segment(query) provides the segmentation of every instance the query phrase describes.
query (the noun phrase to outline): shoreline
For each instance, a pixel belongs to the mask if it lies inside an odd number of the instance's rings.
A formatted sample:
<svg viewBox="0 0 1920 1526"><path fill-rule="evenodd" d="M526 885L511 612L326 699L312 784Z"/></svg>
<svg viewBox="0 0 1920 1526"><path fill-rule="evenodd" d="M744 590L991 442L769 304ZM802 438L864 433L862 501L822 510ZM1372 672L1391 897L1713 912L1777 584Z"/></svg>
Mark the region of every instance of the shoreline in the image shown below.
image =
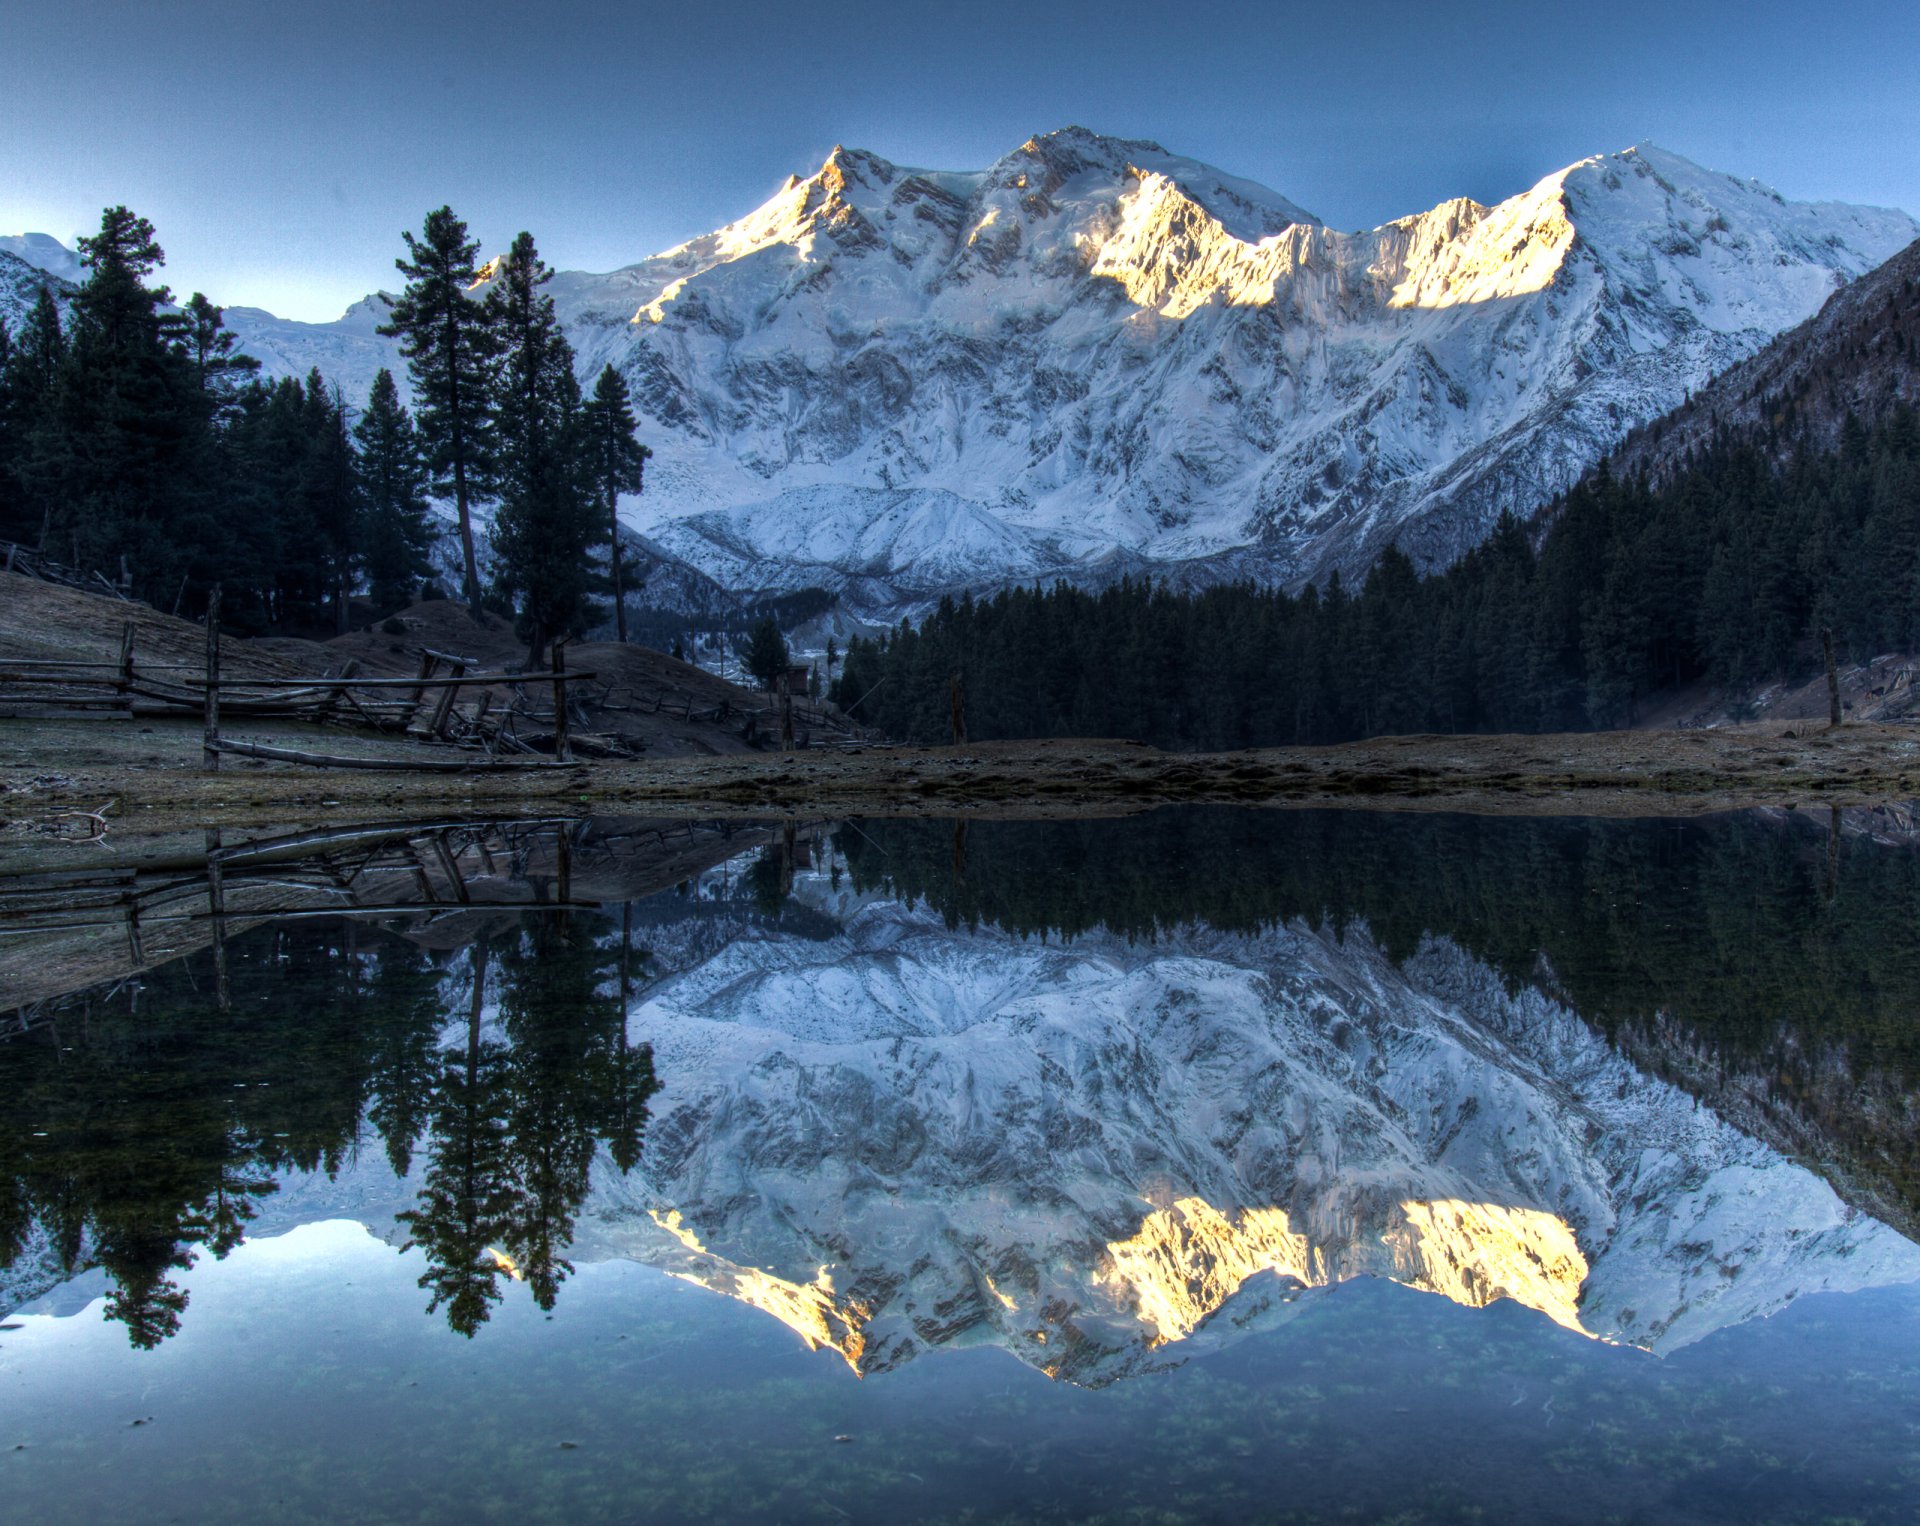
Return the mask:
<svg viewBox="0 0 1920 1526"><path fill-rule="evenodd" d="M181 762L116 763L85 755L63 766L60 749L35 747L35 722L0 722L0 844L13 859L36 838L47 844L68 812L102 812L112 832L405 819L447 813L760 817L859 815L1051 817L1119 815L1176 803L1593 816L1683 816L1757 807L1882 805L1920 798L1920 728L1862 724L1795 735L1793 726L1544 735L1404 736L1315 748L1282 748L1215 754L1166 754L1141 743L1075 740L607 762L426 775L266 764L230 758L218 775Z"/></svg>

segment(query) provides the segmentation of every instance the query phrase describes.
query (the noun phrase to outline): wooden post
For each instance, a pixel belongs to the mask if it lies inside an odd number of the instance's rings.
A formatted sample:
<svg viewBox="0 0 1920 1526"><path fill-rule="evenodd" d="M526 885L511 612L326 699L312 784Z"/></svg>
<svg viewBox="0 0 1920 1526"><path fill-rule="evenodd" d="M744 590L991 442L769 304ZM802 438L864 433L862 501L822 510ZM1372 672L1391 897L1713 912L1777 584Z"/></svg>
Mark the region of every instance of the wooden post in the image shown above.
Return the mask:
<svg viewBox="0 0 1920 1526"><path fill-rule="evenodd" d="M421 658L417 684L411 691L410 703L417 708L424 698L426 681L431 677L437 665L437 659L432 653L423 650Z"/></svg>
<svg viewBox="0 0 1920 1526"><path fill-rule="evenodd" d="M1842 712L1834 653L1832 632L1830 628L1823 628L1821 634L1825 665L1825 670L1829 702L1830 728L1838 728L1842 723Z"/></svg>
<svg viewBox="0 0 1920 1526"><path fill-rule="evenodd" d="M206 685L204 706L203 765L208 771L218 772L220 768L219 735L220 625L222 586L216 582L210 591L206 627Z"/></svg>
<svg viewBox="0 0 1920 1526"><path fill-rule="evenodd" d="M559 761L572 762L572 757L568 733L568 721L565 678L564 639L554 641L551 650L552 671L554 675L553 687L555 756Z"/></svg>
<svg viewBox="0 0 1920 1526"><path fill-rule="evenodd" d="M434 708L429 726L429 732L434 738L444 739L451 716L453 705L458 691L456 686L449 685L440 690L440 697ZM466 668L464 662L456 661L451 664L449 677L457 679L465 675Z"/></svg>
<svg viewBox="0 0 1920 1526"><path fill-rule="evenodd" d="M794 749L794 726L790 677L783 677L781 683L779 716L781 743L782 753L791 753Z"/></svg>
<svg viewBox="0 0 1920 1526"><path fill-rule="evenodd" d="M120 691L124 699L127 717L132 720L134 712L134 700L132 689L134 674L133 654L135 633L135 625L131 620L123 623L118 670Z"/></svg>
<svg viewBox="0 0 1920 1526"><path fill-rule="evenodd" d="M471 894L459 870L457 861L447 842L447 834L443 831L430 838L430 845L457 900L463 905L471 903Z"/></svg>
<svg viewBox="0 0 1920 1526"><path fill-rule="evenodd" d="M347 695L347 689L342 685L335 685L316 710L315 720L323 723L329 719L336 703ZM359 659L349 659L342 668L337 677L342 680L350 680L360 671Z"/></svg>

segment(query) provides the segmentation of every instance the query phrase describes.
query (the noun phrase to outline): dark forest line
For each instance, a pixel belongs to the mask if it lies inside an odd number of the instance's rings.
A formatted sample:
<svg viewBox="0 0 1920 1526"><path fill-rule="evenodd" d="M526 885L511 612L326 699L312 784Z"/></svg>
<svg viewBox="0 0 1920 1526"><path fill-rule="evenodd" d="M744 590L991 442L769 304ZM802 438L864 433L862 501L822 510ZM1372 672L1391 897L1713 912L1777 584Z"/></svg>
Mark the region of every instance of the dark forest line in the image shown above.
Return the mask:
<svg viewBox="0 0 1920 1526"><path fill-rule="evenodd" d="M930 744L952 740L952 680L961 678L967 734L973 741L1071 736L1125 737L1176 750L1329 744L1387 734L1568 731L1628 726L1654 697L1702 681L1736 696L1771 678L1812 675L1823 630L1854 660L1920 646L1920 420L1903 408L1872 428L1850 419L1837 448L1796 447L1790 407L1762 433L1723 437L1660 486L1596 471L1531 524L1504 518L1487 541L1443 572L1422 576L1402 552L1389 549L1354 592L1336 577L1296 595L1243 583L1186 594L1132 580L1093 594L1062 583L943 603L927 620L851 644L833 697L862 721L899 738Z"/></svg>

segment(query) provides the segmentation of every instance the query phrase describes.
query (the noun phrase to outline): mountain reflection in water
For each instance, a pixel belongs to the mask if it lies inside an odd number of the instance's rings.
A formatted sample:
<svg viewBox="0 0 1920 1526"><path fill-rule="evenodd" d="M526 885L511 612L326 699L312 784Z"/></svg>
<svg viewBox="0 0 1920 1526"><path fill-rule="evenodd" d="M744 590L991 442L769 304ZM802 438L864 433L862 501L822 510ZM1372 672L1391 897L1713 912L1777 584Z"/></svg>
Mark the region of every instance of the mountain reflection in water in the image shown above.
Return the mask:
<svg viewBox="0 0 1920 1526"><path fill-rule="evenodd" d="M49 957L0 1051L0 1307L15 1307L96 1266L107 1277L106 1315L151 1349L190 1318L180 1273L254 1235L344 1215L421 1254L427 1307L472 1337L515 1282L544 1310L580 1261L634 1260L754 1306L869 1375L941 1346L997 1345L1046 1374L1090 1386L1165 1368L1297 1316L1305 1289L1375 1275L1476 1307L1510 1299L1588 1336L1667 1352L1816 1292L1920 1280L1914 1225L1920 854L1882 837L1899 822L1741 819L1651 824L1192 810L1093 824L866 822L796 829L597 822L424 836L341 893L283 862L249 901L230 879L231 933L184 921L179 954L65 995L47 992ZM0 935L1 970L30 969L39 933L16 925ZM303 911L366 904L371 915L273 919L290 885Z"/></svg>

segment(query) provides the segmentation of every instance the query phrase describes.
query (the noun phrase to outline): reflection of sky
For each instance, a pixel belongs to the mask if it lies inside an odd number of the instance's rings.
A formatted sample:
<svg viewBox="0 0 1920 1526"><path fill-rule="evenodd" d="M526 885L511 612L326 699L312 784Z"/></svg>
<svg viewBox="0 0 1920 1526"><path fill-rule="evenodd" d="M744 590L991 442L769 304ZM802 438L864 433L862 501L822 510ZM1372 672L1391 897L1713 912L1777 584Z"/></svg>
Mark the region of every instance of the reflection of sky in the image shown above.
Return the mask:
<svg viewBox="0 0 1920 1526"><path fill-rule="evenodd" d="M1751 1504L1897 1518L1912 1442L1905 1423L1920 1395L1920 1295L1909 1289L1813 1299L1664 1360L1588 1341L1510 1303L1477 1312L1368 1278L1315 1294L1293 1322L1171 1371L1094 1392L1054 1383L992 1351L944 1352L865 1382L755 1311L628 1262L582 1266L549 1321L524 1297L510 1297L471 1343L421 1313L417 1254L398 1254L355 1224L331 1221L250 1243L185 1275L193 1305L181 1334L152 1353L135 1353L95 1306L72 1318L26 1315L0 1337L0 1486L18 1519L326 1519L364 1511L385 1519L442 1519L489 1509L503 1518L800 1518L835 1511L897 1519L972 1503L987 1511L1074 1501L1089 1509L1142 1501L1230 1514L1285 1495L1301 1511L1352 1505L1364 1515L1409 1498L1483 1503L1494 1517L1546 1519L1601 1488L1623 1511L1739 1519ZM1558 1496L1532 1495L1545 1453L1556 1456Z"/></svg>
<svg viewBox="0 0 1920 1526"><path fill-rule="evenodd" d="M1831 0L1813 12L1772 0L1620 1L1602 10L1497 0L1470 8L1372 0L1338 6L1190 0L1175 11L1139 0L1039 5L994 0L943 8L852 0L828 9L743 0L697 6L545 4L536 22L495 0L434 0L398 7L351 0L296 6L177 0L162 26L128 27L126 6L82 1L10 9L0 67L4 119L0 233L39 229L66 238L95 224L102 204L125 201L157 222L180 289L322 320L391 276L399 231L445 200L469 218L491 252L528 226L560 267L611 269L738 217L842 140L907 164L980 168L1033 133L1077 122L1121 136L1142 136L1268 184L1340 227L1369 226L1461 194L1496 201L1571 160L1650 138L1706 164L1771 180L1788 194L1920 207L1920 8L1869 0Z"/></svg>

